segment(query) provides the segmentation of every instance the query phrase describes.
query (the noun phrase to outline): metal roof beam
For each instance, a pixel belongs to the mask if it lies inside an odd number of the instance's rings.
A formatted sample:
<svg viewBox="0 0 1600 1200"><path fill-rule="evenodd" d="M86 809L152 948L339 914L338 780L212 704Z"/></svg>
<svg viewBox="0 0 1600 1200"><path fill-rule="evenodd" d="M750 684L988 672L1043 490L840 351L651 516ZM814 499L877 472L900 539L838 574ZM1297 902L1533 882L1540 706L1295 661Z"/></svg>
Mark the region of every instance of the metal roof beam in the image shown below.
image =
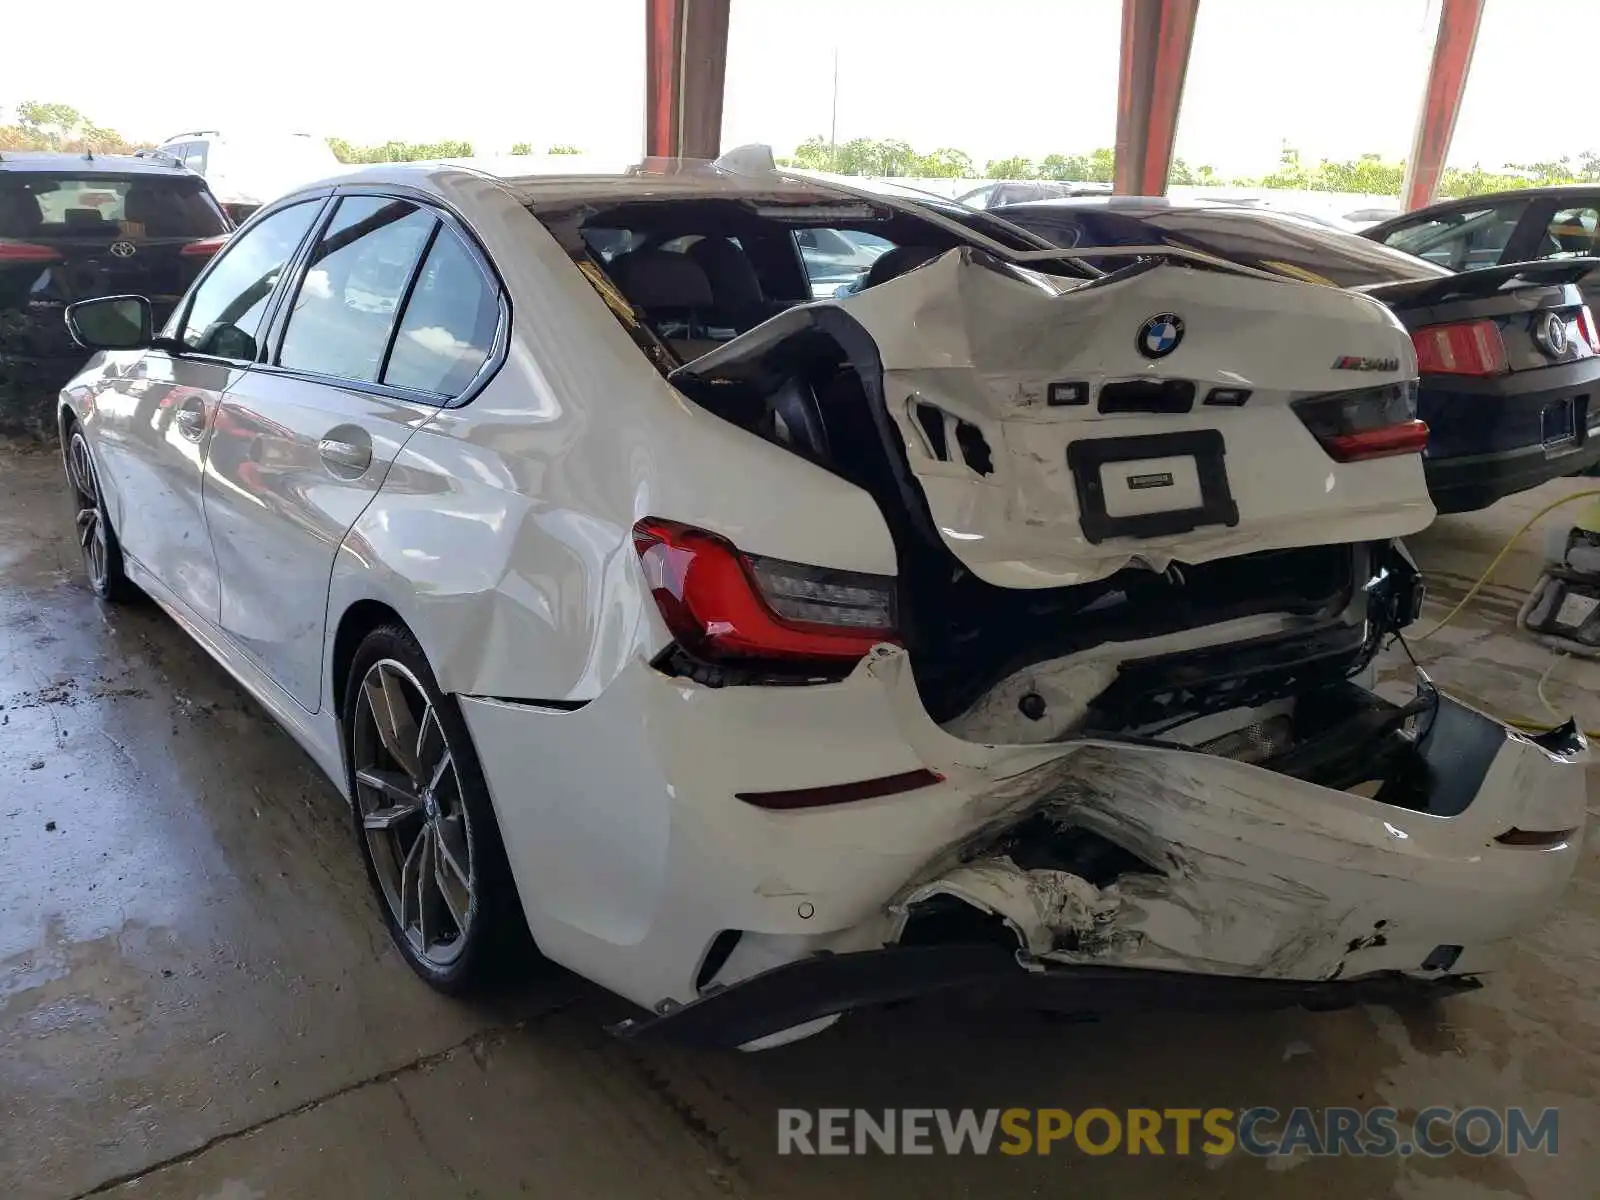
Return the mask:
<svg viewBox="0 0 1600 1200"><path fill-rule="evenodd" d="M646 118L645 155L715 159L719 153L724 92L730 0L646 0Z"/></svg>
<svg viewBox="0 0 1600 1200"><path fill-rule="evenodd" d="M1473 54L1485 0L1442 0L1439 23L1428 78L1404 177L1402 195L1405 211L1425 207L1433 201L1453 134Z"/></svg>
<svg viewBox="0 0 1600 1200"><path fill-rule="evenodd" d="M1199 0L1124 0L1117 106L1114 188L1116 194L1162 195L1166 190L1186 70L1190 55Z"/></svg>

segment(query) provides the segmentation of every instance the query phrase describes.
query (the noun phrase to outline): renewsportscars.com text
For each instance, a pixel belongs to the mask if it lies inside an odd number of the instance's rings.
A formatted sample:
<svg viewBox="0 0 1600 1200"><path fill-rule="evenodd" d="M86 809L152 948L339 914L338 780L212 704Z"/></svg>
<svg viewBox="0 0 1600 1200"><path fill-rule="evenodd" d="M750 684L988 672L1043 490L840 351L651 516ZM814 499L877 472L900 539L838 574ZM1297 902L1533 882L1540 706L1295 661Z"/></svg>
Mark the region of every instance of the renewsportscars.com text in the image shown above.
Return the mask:
<svg viewBox="0 0 1600 1200"><path fill-rule="evenodd" d="M1558 1153L1559 1111L1432 1106L1404 1120L1394 1108L1296 1107L1282 1112L1269 1106L1243 1108L1083 1109L1078 1111L1056 1108L958 1109L913 1108L876 1110L838 1108L777 1110L778 1153L786 1155L937 1154L955 1155L1079 1153L1089 1155L1225 1155L1239 1151L1252 1155L1375 1156L1515 1155L1523 1152Z"/></svg>

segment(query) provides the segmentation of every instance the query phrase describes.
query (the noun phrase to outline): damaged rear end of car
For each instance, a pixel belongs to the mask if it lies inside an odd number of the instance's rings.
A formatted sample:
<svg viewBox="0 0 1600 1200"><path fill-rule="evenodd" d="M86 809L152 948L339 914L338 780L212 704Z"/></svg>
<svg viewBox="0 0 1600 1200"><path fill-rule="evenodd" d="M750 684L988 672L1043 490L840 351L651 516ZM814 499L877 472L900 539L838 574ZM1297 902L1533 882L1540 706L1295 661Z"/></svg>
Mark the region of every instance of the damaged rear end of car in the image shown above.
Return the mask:
<svg viewBox="0 0 1600 1200"><path fill-rule="evenodd" d="M1433 520L1421 467L1414 351L1396 319L1372 299L1168 256L1093 278L1062 270L1071 252L1010 252L978 239L916 256L921 263L838 298L798 304L679 361L661 345L652 357L687 401L870 495L894 543L896 574L874 575L750 554L706 516L651 512L634 527L635 550L670 643L591 706L650 712L649 733L668 765L715 775L704 814L677 802L670 817L680 853L660 891L715 858L763 908L695 896L692 983L645 999L655 1012L620 1031L755 1048L809 1034L856 1007L933 994L1079 1010L1157 1004L1334 1004L1469 987L1552 904L1573 868L1584 820L1584 738L1572 725L1531 739L1439 693L1420 673L1410 694L1389 698L1365 687L1377 652L1419 613L1421 578L1398 541ZM625 284L585 270L624 324L644 325ZM755 756L721 753L760 738L773 781L762 781Z"/></svg>

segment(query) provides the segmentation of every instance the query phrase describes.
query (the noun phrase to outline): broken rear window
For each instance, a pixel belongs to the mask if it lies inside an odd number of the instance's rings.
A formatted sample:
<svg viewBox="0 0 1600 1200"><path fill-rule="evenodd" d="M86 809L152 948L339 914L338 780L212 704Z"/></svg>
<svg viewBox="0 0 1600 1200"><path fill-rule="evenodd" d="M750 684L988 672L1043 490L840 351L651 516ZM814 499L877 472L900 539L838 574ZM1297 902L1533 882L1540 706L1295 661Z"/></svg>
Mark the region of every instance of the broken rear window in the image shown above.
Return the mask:
<svg viewBox="0 0 1600 1200"><path fill-rule="evenodd" d="M782 201L728 195L624 201L617 203L564 201L562 208L533 209L595 283L624 325L663 372L698 357L789 308L814 300L847 295L906 273L958 245L974 244L974 238L908 210L865 201ZM1020 251L1040 248L1023 232L996 221L979 233ZM1076 277L1095 274L1076 264L1065 262L1044 269Z"/></svg>

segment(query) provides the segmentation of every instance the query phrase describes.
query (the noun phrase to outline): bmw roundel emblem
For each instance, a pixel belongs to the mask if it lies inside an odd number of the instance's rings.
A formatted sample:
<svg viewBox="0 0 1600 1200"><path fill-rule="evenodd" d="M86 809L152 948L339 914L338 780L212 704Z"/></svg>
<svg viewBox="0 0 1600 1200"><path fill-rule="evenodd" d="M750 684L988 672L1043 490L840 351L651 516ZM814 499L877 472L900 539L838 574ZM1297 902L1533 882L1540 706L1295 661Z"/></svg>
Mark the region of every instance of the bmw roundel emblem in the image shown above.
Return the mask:
<svg viewBox="0 0 1600 1200"><path fill-rule="evenodd" d="M1181 318L1171 313L1162 313L1150 318L1141 326L1136 341L1136 347L1143 356L1153 359L1164 357L1176 349L1183 339L1185 327Z"/></svg>

